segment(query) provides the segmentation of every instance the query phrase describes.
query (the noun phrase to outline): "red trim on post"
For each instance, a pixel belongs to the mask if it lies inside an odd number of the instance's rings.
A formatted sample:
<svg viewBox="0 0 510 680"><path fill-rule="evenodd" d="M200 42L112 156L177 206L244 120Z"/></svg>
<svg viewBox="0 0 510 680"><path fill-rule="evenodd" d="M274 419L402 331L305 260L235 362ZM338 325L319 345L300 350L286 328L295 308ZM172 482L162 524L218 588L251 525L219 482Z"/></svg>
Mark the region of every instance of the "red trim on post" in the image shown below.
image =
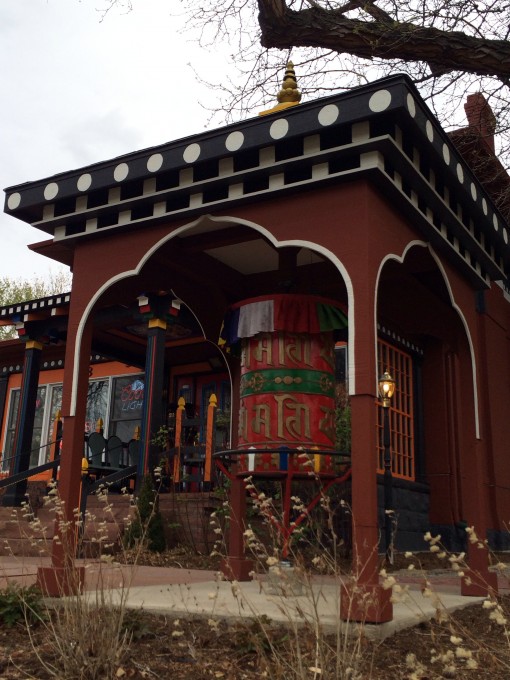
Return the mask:
<svg viewBox="0 0 510 680"><path fill-rule="evenodd" d="M247 581L251 580L251 573L253 569L253 561L246 558L245 554L244 537L246 510L246 491L244 481L236 475L236 471L237 463L234 463L233 477L230 492L229 554L224 560L221 566L221 570L228 580Z"/></svg>
<svg viewBox="0 0 510 680"><path fill-rule="evenodd" d="M82 590L84 582L84 574L83 567L76 567L75 563L78 534L77 530L75 509L79 504L81 489L81 469L83 453L83 425L85 421L89 373L89 361L81 361L78 373L76 412L75 416L69 416L73 383L73 371L75 359L75 343L78 324L69 323L69 327L63 387L63 428L62 451L59 480L59 498L62 505L61 517L56 518L55 532L58 537L52 544L51 567L39 567L37 575L37 583L43 592L51 596L61 596ZM89 357L91 352L92 324L90 318L86 323L82 336L80 351L80 357ZM81 312L77 309L76 316Z"/></svg>

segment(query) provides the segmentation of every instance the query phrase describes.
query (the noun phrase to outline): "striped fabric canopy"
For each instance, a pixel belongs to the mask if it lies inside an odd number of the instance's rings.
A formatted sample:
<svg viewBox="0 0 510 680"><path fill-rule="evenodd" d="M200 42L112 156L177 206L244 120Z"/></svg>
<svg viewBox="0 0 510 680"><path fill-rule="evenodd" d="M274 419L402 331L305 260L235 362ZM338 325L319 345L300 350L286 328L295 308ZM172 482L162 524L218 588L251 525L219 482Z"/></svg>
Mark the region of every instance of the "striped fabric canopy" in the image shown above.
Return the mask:
<svg viewBox="0 0 510 680"><path fill-rule="evenodd" d="M346 328L348 324L344 306L339 302L320 297L291 294L280 294L254 298L234 303L225 316L219 344L230 346L236 344L241 338L252 337L260 333L283 331L311 334Z"/></svg>

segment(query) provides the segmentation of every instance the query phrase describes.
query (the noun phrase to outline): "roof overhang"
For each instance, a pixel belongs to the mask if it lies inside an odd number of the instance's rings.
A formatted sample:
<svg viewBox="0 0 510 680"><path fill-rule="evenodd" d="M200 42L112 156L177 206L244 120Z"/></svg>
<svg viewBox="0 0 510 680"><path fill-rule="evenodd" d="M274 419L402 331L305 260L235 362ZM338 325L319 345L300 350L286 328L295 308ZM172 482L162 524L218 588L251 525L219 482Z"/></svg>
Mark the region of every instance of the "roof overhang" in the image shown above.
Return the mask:
<svg viewBox="0 0 510 680"><path fill-rule="evenodd" d="M108 232L143 228L148 225L223 211L231 206L366 177L406 216L438 250L446 255L477 287L487 286L491 280L507 280L510 270L509 230L501 214L422 100L412 82L406 76L394 76L351 91L296 106L271 115L252 119L37 181L7 188L5 211L53 236L52 245L40 244L46 253L70 253L77 239L92 238Z"/></svg>

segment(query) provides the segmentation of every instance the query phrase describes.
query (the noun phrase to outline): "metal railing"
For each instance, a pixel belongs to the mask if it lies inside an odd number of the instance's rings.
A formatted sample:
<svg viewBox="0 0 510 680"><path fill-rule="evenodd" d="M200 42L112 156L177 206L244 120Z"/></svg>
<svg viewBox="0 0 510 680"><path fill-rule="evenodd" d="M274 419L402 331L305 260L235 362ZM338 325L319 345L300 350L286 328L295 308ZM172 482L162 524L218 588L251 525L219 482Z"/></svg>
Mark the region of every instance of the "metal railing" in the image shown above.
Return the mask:
<svg viewBox="0 0 510 680"><path fill-rule="evenodd" d="M43 472L52 469L56 471L60 463L60 456L52 461L30 468L29 469L6 477L0 480L0 489L11 486Z"/></svg>

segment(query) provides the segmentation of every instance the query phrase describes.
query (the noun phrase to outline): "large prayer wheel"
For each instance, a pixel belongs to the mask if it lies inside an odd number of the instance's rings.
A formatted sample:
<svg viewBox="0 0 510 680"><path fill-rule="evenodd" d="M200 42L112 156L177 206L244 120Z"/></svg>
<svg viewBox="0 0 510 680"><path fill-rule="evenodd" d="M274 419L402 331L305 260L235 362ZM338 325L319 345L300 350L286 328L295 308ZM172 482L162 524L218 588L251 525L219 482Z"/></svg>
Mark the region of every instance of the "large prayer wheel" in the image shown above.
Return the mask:
<svg viewBox="0 0 510 680"><path fill-rule="evenodd" d="M318 454L314 456L296 455L287 455L284 449L314 449L318 451L335 449L335 424L334 329L346 327L346 319L339 303L313 296L275 295L240 302L232 308L229 329L230 336L239 339L242 347L238 448L252 450L249 454L240 456L240 470L263 472L292 469L303 472L310 471L311 466L316 471L333 471L332 456ZM259 449L282 449L277 453L254 453Z"/></svg>

